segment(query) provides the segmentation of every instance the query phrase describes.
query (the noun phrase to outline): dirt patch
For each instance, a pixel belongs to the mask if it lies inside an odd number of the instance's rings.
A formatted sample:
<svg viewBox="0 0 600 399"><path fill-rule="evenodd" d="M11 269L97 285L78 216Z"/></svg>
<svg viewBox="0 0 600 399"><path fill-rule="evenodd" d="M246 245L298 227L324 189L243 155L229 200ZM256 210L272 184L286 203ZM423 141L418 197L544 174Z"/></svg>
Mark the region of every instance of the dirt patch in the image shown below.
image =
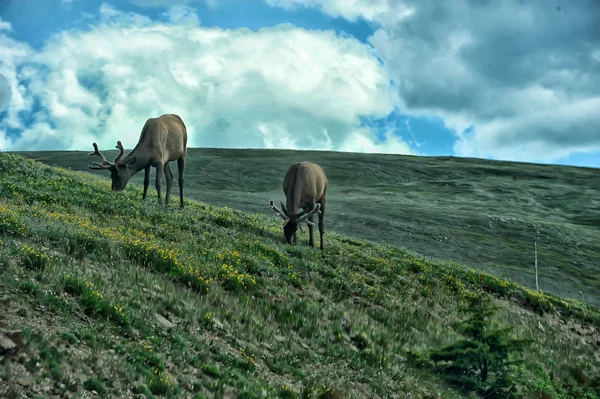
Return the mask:
<svg viewBox="0 0 600 399"><path fill-rule="evenodd" d="M9 291L0 286L2 302L5 306L0 307L0 330L26 332L23 341L18 343L16 350L0 355L0 397L23 398L38 395L49 398L70 396L75 391L79 397L96 397L99 393L84 389L84 382L91 376L97 377L97 370L103 370L103 374L109 377L112 371L123 370L123 361L111 350L104 348L93 349L84 339L80 340L73 334L68 332L87 327L82 321L88 319L82 312L68 322L56 313L15 291ZM129 396L129 387L123 386L115 378L113 387Z"/></svg>

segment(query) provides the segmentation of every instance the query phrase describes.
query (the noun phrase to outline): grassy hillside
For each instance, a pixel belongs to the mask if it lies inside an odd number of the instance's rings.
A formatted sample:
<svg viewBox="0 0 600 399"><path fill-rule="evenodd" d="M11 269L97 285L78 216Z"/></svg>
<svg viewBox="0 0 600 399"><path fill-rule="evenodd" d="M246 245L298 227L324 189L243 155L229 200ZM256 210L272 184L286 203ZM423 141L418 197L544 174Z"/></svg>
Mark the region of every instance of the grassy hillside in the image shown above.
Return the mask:
<svg viewBox="0 0 600 399"><path fill-rule="evenodd" d="M541 398L600 398L600 387L597 330L600 326L600 312L595 307L537 292L475 269L421 257L393 246L376 244L329 232L325 255L304 245L284 246L277 219L189 201L185 211L140 202L141 187L132 184L124 193L112 193L108 179L52 167L3 152L0 161L0 329L18 344L17 351L0 353L0 397L13 398L24 392L41 397L91 397L93 393L113 397L151 396L232 398L301 397L405 398L451 398L470 397L432 369L419 354L458 340L455 323L463 317L458 309L475 289L489 293L500 307L496 321L512 328L515 336L534 339L524 354L524 365L514 370L513 385L520 390L518 397ZM240 181L240 188L249 181L270 181L258 173ZM260 204L268 199L262 194L247 202ZM7 330L23 330L22 340ZM265 168L264 175L279 174Z"/></svg>
<svg viewBox="0 0 600 399"><path fill-rule="evenodd" d="M534 264L534 241L538 241L539 287L556 295L577 299L600 306L600 209L600 170L560 166L551 166L467 159L293 151L255 150L190 149L186 174L186 196L209 204L228 207L254 213L274 214L268 208L268 199L284 200L281 186L286 170L293 161L312 160L323 166L330 180L326 229L357 238L398 245L420 254L454 261L505 277L535 289ZM92 159L86 152L29 152L24 155L52 165L86 171ZM143 182L143 173L139 173L133 180L139 183ZM114 159L115 150L106 152L108 159ZM95 172L107 178L108 172ZM154 196L152 176L150 194Z"/></svg>

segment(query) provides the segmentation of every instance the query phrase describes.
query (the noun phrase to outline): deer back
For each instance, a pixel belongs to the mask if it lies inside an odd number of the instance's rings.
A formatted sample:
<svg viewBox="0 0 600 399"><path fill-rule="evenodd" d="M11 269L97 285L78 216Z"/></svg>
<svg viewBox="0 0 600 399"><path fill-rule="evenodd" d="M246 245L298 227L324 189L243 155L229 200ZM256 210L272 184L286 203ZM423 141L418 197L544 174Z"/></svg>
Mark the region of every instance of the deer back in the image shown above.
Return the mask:
<svg viewBox="0 0 600 399"><path fill-rule="evenodd" d="M132 153L145 153L149 161L166 163L164 162L174 161L186 153L187 147L187 129L181 118L177 115L173 114L165 114L156 118L149 118L146 122L141 132L139 141Z"/></svg>
<svg viewBox="0 0 600 399"><path fill-rule="evenodd" d="M317 164L308 161L293 163L286 173L283 184L283 190L286 196L288 212L296 215L298 208L306 206L310 203L319 201L327 189L328 183L324 170Z"/></svg>

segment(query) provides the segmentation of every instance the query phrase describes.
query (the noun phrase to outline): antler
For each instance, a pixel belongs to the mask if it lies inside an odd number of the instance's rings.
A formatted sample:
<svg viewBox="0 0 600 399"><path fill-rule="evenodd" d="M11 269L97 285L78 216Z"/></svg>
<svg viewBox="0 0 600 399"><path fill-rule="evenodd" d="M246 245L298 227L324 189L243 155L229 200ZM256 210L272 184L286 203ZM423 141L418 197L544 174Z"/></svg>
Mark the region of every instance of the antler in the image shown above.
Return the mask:
<svg viewBox="0 0 600 399"><path fill-rule="evenodd" d="M306 222L308 224L314 227L314 223L306 219L308 219L312 214L316 213L320 214L321 213L320 209L321 205L320 203L317 203L313 209L307 213L302 215L298 220L298 223Z"/></svg>
<svg viewBox="0 0 600 399"><path fill-rule="evenodd" d="M104 169L108 168L113 165L109 161L108 162L104 156L98 149L97 143L93 142L94 152L87 153L89 157L95 155L101 158L102 159L102 163L97 162L93 162L96 166L89 165L90 170L91 169Z"/></svg>
<svg viewBox="0 0 600 399"><path fill-rule="evenodd" d="M282 211L275 205L274 200L270 200L269 203L269 207L275 211L275 213L283 219L287 219L288 218L286 214Z"/></svg>
<svg viewBox="0 0 600 399"><path fill-rule="evenodd" d="M269 207L274 210L277 215L281 217L284 221L280 227L282 228L288 223L290 219L287 215L287 210L281 201L281 207L285 210L283 211L281 210L275 205L273 200L269 200ZM301 223L307 223L307 225L314 226L314 223L305 219L317 211L320 213L320 204L317 205L310 213L306 215L302 215L298 220L298 226L301 232L304 232L303 228Z"/></svg>
<svg viewBox="0 0 600 399"><path fill-rule="evenodd" d="M289 217L275 205L274 200L270 200L269 203L269 207L274 210L276 214L282 218L284 220L280 228L283 228L289 221ZM282 206L285 210L285 208L282 203Z"/></svg>
<svg viewBox="0 0 600 399"><path fill-rule="evenodd" d="M117 146L115 148L119 149L120 151L120 152L116 158L115 157L114 163L117 163L123 155L125 151L125 150L120 140L117 142Z"/></svg>
<svg viewBox="0 0 600 399"><path fill-rule="evenodd" d="M288 223L289 219L288 212L286 207L281 200L280 203L284 213L288 219L281 225L281 229L282 228ZM298 226L301 232L305 232L304 231L300 222L298 222Z"/></svg>

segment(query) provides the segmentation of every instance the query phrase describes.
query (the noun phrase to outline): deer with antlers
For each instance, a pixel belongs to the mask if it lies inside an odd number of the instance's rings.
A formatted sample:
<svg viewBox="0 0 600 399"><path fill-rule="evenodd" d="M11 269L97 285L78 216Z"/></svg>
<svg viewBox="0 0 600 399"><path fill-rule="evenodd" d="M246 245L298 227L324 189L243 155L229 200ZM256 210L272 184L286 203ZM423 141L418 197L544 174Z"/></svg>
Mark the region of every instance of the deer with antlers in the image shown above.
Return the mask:
<svg viewBox="0 0 600 399"><path fill-rule="evenodd" d="M283 183L283 190L286 196L286 205L281 202L281 211L271 199L269 205L283 220L282 226L284 233L284 238L288 244L296 243L296 232L299 227L302 232L301 223L307 223L309 230L309 246L314 247L313 231L314 227L313 214L318 213L319 220L318 224L320 236L320 250L324 249L323 237L324 233L324 220L326 200L326 193L328 186L328 181L324 171L320 165L306 161L292 164L285 175ZM298 212L301 207L302 211Z"/></svg>
<svg viewBox="0 0 600 399"><path fill-rule="evenodd" d="M148 119L143 128L138 142L134 149L123 159L121 160L125 150L120 140L115 147L121 150L113 162L108 161L98 149L97 143L93 143L94 151L87 155L92 156L99 156L103 162L92 162L96 165L89 165L90 169L100 170L107 169L111 172L112 190L121 191L125 189L130 178L141 170L145 170L143 195L142 200L146 199L150 178L150 170L152 166L156 168L155 186L157 191L159 204L162 204L161 192L162 178L163 172L166 177L167 186L164 204L168 205L173 181L173 175L168 162L177 161L179 175L178 180L180 191L180 209L184 208L183 188L184 182L184 173L187 151L187 130L183 120L176 114L165 114L159 117Z"/></svg>

